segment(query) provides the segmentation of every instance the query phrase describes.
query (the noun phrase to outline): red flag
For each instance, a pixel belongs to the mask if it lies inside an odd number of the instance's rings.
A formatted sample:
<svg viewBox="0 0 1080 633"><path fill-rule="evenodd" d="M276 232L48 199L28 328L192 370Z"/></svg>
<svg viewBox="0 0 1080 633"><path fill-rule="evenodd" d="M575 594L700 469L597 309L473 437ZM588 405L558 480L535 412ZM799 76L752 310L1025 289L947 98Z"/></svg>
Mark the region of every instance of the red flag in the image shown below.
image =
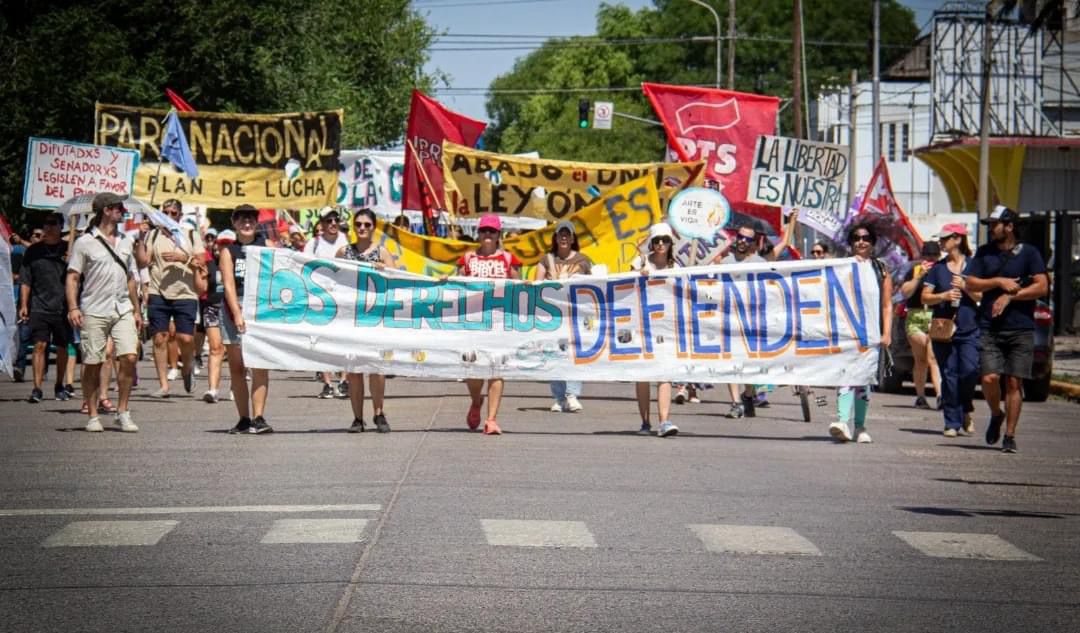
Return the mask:
<svg viewBox="0 0 1080 633"><path fill-rule="evenodd" d="M437 101L414 89L407 124L402 207L406 209L422 210L429 217L446 208L444 197L444 185L441 154L443 141L446 140L473 148L484 131L486 124L449 110Z"/></svg>
<svg viewBox="0 0 1080 633"><path fill-rule="evenodd" d="M165 93L167 98L176 110L182 112L193 112L196 110L189 104L177 93L168 88L165 88Z"/></svg>
<svg viewBox="0 0 1080 633"><path fill-rule="evenodd" d="M759 136L775 134L779 99L775 97L698 87L643 83L642 88L665 127L669 148L674 149L679 161L707 160L706 179L717 181L719 189L728 200L734 210L765 219L775 231L780 232L780 209L745 203L753 153Z"/></svg>
<svg viewBox="0 0 1080 633"><path fill-rule="evenodd" d="M855 218L856 222L869 219L890 228L886 237L903 249L909 259L913 260L921 256L922 240L917 230L913 227L894 194L885 159L881 157L862 196Z"/></svg>

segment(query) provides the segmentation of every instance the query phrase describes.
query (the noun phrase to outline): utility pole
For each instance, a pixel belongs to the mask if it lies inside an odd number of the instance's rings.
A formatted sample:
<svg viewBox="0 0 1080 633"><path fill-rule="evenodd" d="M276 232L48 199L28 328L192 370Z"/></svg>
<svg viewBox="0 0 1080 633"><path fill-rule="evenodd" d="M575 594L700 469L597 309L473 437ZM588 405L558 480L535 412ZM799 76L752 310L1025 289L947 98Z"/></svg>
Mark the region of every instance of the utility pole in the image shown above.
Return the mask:
<svg viewBox="0 0 1080 633"><path fill-rule="evenodd" d="M734 90L735 49L736 21L736 0L729 0L728 31L728 48L727 55L728 59L727 80L727 89Z"/></svg>
<svg viewBox="0 0 1080 633"><path fill-rule="evenodd" d="M852 69L851 74L851 80L849 94L849 153L848 176L848 203L849 209L854 197L858 181L855 167L857 163L857 146L856 141L857 119L857 89L858 75L857 70Z"/></svg>
<svg viewBox="0 0 1080 633"><path fill-rule="evenodd" d="M873 29L872 52L872 82L873 86L872 103L872 152L871 169L875 168L881 156L880 117L880 0L873 0Z"/></svg>
<svg viewBox="0 0 1080 633"><path fill-rule="evenodd" d="M804 138L803 132L802 109L802 69L801 52L802 48L801 9L802 0L794 0L793 5L792 73L794 136L800 139Z"/></svg>
<svg viewBox="0 0 1080 633"><path fill-rule="evenodd" d="M987 3L984 22L982 61L980 126L979 161L978 216L979 220L988 218L990 211L989 171L990 163L989 141L990 127L990 98L993 42L992 31L993 18L991 4ZM981 236L981 223L977 223L976 243L979 243Z"/></svg>

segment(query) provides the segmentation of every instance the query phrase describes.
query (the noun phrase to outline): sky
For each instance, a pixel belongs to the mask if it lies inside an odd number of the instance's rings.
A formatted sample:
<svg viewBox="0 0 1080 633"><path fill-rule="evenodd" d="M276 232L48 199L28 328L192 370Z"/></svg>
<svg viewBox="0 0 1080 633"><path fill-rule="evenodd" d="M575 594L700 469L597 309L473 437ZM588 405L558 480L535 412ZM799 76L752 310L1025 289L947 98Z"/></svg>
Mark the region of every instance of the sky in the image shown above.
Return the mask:
<svg viewBox="0 0 1080 633"><path fill-rule="evenodd" d="M523 42L539 42L538 36L590 35L595 33L595 16L602 0L413 0L412 5L441 34L450 35L435 41L426 70L448 74L448 87L477 89L466 95L458 91L439 90L434 96L451 109L481 120L487 120L485 105L486 97L478 91L486 89L496 77L512 69L515 60L530 51L522 49L479 52L473 51L451 50L475 47L475 42L486 38L471 37L464 44L457 35L502 35L500 42L518 39ZM944 4L944 0L900 0L902 4L916 11L916 23L921 26L927 23L934 8ZM651 0L608 0L608 4L623 4L635 10L652 4ZM702 25L702 35L711 36L715 34L715 23L711 21Z"/></svg>

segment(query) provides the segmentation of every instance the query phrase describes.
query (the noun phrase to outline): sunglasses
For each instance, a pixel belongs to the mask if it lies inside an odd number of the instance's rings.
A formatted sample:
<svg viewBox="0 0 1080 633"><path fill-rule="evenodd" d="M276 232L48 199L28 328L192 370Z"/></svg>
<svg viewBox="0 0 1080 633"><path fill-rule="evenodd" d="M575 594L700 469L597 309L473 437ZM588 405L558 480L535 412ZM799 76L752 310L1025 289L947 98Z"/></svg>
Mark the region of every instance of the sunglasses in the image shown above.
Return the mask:
<svg viewBox="0 0 1080 633"><path fill-rule="evenodd" d="M500 232L495 229L491 228L482 228L478 230L478 233L485 234L483 233L494 234Z"/></svg>
<svg viewBox="0 0 1080 633"><path fill-rule="evenodd" d="M736 241L745 242L754 242L755 237L751 236L747 236L739 234L735 236Z"/></svg>
<svg viewBox="0 0 1080 633"><path fill-rule="evenodd" d="M369 229L374 227L375 225L373 223L369 222L357 222L353 224L357 228L367 228Z"/></svg>
<svg viewBox="0 0 1080 633"><path fill-rule="evenodd" d="M874 238L869 234L857 234L852 236L852 243L864 242L872 244L874 243Z"/></svg>
<svg viewBox="0 0 1080 633"><path fill-rule="evenodd" d="M825 251L819 249L815 249L810 252L814 255L821 255L825 254Z"/></svg>
<svg viewBox="0 0 1080 633"><path fill-rule="evenodd" d="M672 239L668 237L659 237L652 239L651 244L655 245L660 243L667 244L673 244Z"/></svg>

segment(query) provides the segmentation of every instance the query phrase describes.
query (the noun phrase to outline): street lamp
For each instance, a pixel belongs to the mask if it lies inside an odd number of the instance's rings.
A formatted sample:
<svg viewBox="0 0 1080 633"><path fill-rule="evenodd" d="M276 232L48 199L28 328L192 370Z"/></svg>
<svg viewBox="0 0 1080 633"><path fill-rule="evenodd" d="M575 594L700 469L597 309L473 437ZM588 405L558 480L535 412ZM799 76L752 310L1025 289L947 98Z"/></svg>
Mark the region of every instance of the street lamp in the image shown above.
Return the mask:
<svg viewBox="0 0 1080 633"><path fill-rule="evenodd" d="M716 88L721 88L721 50L722 46L721 41L721 23L717 12L708 4L701 0L688 0L692 3L704 7L713 15L716 26L716 63L715 84Z"/></svg>

